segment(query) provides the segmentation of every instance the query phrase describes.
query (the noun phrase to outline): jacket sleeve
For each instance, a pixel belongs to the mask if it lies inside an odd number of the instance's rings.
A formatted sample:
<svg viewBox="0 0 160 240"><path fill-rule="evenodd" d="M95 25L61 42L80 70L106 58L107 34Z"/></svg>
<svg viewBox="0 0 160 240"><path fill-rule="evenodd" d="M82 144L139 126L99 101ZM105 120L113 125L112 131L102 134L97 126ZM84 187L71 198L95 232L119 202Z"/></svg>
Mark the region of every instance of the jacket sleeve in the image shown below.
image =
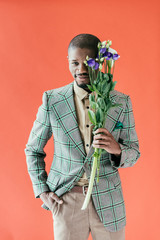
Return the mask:
<svg viewBox="0 0 160 240"><path fill-rule="evenodd" d="M48 99L47 92L44 92L42 100L42 105L39 107L35 122L34 122L25 150L27 164L28 172L30 176L33 186L34 193L36 198L38 198L41 193L47 191L49 191L49 187L46 183L47 177L47 173L45 170L45 164L44 159L46 155L45 151L44 153L44 148L47 142L50 138L52 136L52 132L50 123L49 114L48 103Z"/></svg>
<svg viewBox="0 0 160 240"><path fill-rule="evenodd" d="M131 100L129 96L127 96L127 100L126 107L124 111L123 127L120 131L120 136L118 141L120 145L122 152L121 151L121 156L118 158L113 155L111 155L111 163L113 167L117 168L124 167L122 168L129 167L130 167L134 165L140 156L139 148L139 144L136 131L135 128L135 123L133 113Z"/></svg>

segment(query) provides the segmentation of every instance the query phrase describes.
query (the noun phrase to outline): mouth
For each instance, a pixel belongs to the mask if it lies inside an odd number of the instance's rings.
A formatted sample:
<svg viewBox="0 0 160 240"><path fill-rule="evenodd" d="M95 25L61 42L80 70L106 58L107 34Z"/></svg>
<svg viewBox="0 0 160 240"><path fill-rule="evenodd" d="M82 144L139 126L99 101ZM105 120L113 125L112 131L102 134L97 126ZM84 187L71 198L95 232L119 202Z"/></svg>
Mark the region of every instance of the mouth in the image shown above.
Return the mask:
<svg viewBox="0 0 160 240"><path fill-rule="evenodd" d="M85 76L86 77L82 76L84 77L80 76L79 76L77 77L81 80L88 80L90 78Z"/></svg>
<svg viewBox="0 0 160 240"><path fill-rule="evenodd" d="M89 75L85 74L87 75L75 75L75 77L81 80L88 80L89 79Z"/></svg>

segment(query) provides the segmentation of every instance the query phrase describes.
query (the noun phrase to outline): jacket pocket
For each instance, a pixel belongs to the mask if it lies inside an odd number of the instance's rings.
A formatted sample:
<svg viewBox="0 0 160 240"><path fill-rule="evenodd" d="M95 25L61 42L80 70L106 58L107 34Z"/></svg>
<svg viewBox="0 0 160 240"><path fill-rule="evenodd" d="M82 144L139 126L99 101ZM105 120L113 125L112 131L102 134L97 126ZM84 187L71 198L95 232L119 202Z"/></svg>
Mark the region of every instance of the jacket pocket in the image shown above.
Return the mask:
<svg viewBox="0 0 160 240"><path fill-rule="evenodd" d="M117 173L112 176L107 176L108 181L111 182L115 189L119 189L120 188L121 190L121 182L120 178L119 173Z"/></svg>

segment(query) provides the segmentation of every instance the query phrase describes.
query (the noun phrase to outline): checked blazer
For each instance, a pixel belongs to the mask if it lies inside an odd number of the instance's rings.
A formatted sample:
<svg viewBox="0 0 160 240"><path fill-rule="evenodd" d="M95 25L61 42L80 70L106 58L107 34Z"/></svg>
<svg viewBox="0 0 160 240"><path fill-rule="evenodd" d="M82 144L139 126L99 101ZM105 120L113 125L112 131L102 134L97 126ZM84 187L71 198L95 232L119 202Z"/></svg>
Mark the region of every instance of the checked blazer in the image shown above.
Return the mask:
<svg viewBox="0 0 160 240"><path fill-rule="evenodd" d="M40 194L46 191L52 191L60 197L61 196L73 188L75 184L82 176L85 170L89 181L92 165L92 156L94 149L91 144L89 152L86 156L78 125L73 95L73 82L65 86L44 92L42 105L39 107L36 119L33 125L25 150L27 162L28 170L33 186L35 197L38 198ZM114 232L123 228L126 223L126 219L125 208L120 177L118 172L118 168L124 167L129 167L135 164L140 155L138 142L130 97L117 91L113 90L110 95L112 103L121 103L121 106L116 107L109 110L105 126L113 136L119 143L122 151L120 160L118 164L113 155L106 152L103 153L101 157L100 164L99 183L97 184L95 179L92 194L93 203L101 221L102 221L107 230ZM53 133L54 145L54 152L53 161L48 176L45 170L45 163L44 159L46 155L44 148L48 140L51 138ZM120 129L116 127L117 122L122 123L123 127ZM43 203L42 208L49 209Z"/></svg>

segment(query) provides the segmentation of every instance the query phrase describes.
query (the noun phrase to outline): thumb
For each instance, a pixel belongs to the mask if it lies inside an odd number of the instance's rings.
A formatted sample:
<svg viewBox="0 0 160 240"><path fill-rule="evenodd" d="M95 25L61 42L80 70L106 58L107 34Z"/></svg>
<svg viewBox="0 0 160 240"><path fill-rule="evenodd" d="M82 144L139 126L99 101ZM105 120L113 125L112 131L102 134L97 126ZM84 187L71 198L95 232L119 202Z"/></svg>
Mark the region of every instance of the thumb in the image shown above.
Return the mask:
<svg viewBox="0 0 160 240"><path fill-rule="evenodd" d="M51 193L50 196L50 197L58 203L61 204L63 203L63 199L62 201L55 193Z"/></svg>

